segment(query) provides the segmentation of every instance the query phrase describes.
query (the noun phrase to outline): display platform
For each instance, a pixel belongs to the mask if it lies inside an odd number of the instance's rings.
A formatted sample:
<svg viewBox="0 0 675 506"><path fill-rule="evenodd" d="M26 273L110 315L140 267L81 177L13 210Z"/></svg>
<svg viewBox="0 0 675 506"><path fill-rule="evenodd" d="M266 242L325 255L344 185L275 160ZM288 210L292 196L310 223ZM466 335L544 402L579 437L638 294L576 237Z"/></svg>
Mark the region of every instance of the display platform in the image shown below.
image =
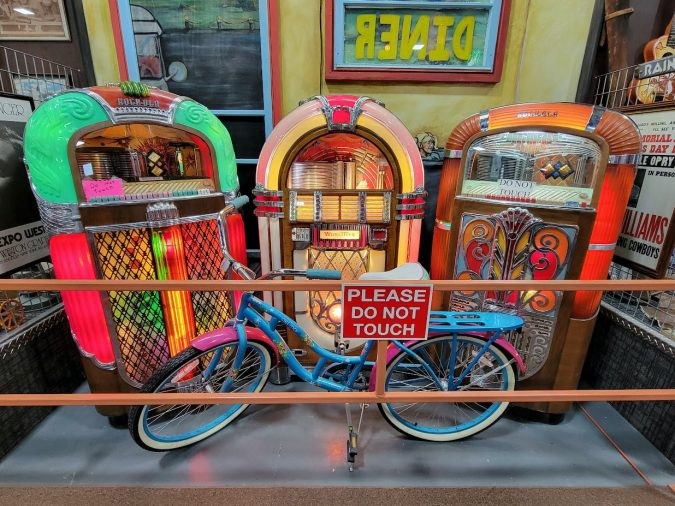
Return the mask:
<svg viewBox="0 0 675 506"><path fill-rule="evenodd" d="M340 405L279 405L275 406L254 406L231 426L209 439L189 448L168 453L147 452L136 446L126 430L114 429L90 407L59 408L19 446L0 463L0 486L70 486L197 487L464 487L558 487L571 488L644 486L645 482L579 409L576 404L560 425L529 423L503 418L492 427L469 439L452 443L433 443L406 439L382 420L375 405L366 410L360 437L362 450L353 473L348 472L345 462L346 437L344 407ZM656 487L673 483L675 467L606 403L592 403L584 406ZM282 390L299 390L305 386L295 382L275 389Z"/></svg>

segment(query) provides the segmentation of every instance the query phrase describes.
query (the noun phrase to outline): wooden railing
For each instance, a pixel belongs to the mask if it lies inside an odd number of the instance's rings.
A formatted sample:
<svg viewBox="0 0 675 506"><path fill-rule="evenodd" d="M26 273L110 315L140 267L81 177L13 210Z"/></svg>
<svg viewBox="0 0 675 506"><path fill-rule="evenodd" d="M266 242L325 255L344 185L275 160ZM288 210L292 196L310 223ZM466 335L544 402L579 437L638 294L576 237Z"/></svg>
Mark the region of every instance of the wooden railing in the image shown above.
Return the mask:
<svg viewBox="0 0 675 506"><path fill-rule="evenodd" d="M377 386L374 392L272 392L216 394L200 393L152 394L131 393L105 394L0 394L0 406L144 405L149 404L233 404L245 402L251 404L304 404L418 402L462 402L505 401L525 403L548 401L675 401L675 389L573 390L528 390L518 391L404 392L384 393L387 341L379 341L377 345ZM211 281L67 280L39 280L13 279L0 281L0 290L19 291L126 290L168 290L209 291L238 290L275 291L341 290L341 281L296 280L292 281ZM404 281L411 285L432 283L434 291L529 290L553 290L566 291L589 290L594 291L617 290L633 291L644 290L656 291L675 290L675 280L608 280L586 281L571 280L561 281L493 281L489 280L469 281L450 280L446 281ZM400 281L378 282L384 284L400 284Z"/></svg>

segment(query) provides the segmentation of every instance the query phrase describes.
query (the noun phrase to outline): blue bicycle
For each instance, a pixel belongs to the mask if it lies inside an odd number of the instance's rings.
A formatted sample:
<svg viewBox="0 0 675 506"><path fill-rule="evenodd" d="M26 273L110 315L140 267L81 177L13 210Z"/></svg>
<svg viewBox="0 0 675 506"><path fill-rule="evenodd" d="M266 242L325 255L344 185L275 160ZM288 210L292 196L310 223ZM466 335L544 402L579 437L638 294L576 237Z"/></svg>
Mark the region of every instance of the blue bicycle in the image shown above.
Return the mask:
<svg viewBox="0 0 675 506"><path fill-rule="evenodd" d="M244 292L236 316L223 328L204 334L192 342L190 347L170 360L152 376L141 391L162 393L203 392L227 394L233 392L257 393L264 388L272 371L285 363L299 379L333 392L375 390L375 364L366 360L375 342L367 341L358 355L345 355L341 346L334 353L317 345L295 321L249 292ZM514 363L522 370L524 365L516 350L504 337L504 333L520 329L524 321L516 316L493 313L465 312L431 312L428 340L411 342L392 341L388 348L384 390L390 392L486 390L514 390L516 378ZM231 423L247 409L248 404L230 405L153 405L133 406L129 416L129 429L136 443L147 450L162 451L185 447L211 436ZM463 402L434 403L380 403L379 409L386 420L395 428L408 436L431 441L452 441L474 435L495 423L506 409L508 402L467 403ZM279 325L286 325L320 358L314 368L306 369L296 358L278 332ZM429 278L420 264L406 264L386 273L367 273L362 279L420 280ZM313 270L302 271L283 269L268 273L259 279L289 276L305 276L310 279L340 279L339 271ZM224 267L248 280L255 279L255 274L230 256L223 238ZM357 452L358 427L353 427L348 407L348 460L352 463ZM230 206L221 212L221 219L236 207Z"/></svg>

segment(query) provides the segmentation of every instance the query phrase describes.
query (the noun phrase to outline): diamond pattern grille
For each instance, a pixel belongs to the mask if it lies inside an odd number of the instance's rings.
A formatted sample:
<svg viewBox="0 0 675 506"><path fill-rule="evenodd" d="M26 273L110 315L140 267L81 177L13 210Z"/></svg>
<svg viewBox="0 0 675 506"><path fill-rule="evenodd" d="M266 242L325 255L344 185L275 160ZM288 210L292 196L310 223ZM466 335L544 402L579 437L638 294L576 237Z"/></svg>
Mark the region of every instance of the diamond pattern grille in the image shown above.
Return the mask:
<svg viewBox="0 0 675 506"><path fill-rule="evenodd" d="M216 220L207 220L194 223L182 224L181 229L185 249L187 270L189 279L208 280L218 280L225 279L225 274L220 268L223 258L220 246L218 226ZM192 301L198 335L221 327L234 316L233 306L227 292L219 291L201 291L192 293Z"/></svg>
<svg viewBox="0 0 675 506"><path fill-rule="evenodd" d="M124 370L130 379L141 384L146 382L155 370L168 360L169 355L159 293L155 291L132 292L126 291L112 291L107 293L110 301L112 319L116 327L117 344ZM155 279L155 275L148 232L144 228L94 234L95 247L101 272L104 279Z"/></svg>
<svg viewBox="0 0 675 506"><path fill-rule="evenodd" d="M334 269L342 272L342 279L346 281L358 279L363 274L367 272L368 258L368 249L352 250L322 250L310 247L308 251L308 267L320 269ZM311 316L314 322L326 332L332 332L336 330L335 326L328 318L326 313L331 304L340 299L340 292L334 291L311 291L309 295Z"/></svg>

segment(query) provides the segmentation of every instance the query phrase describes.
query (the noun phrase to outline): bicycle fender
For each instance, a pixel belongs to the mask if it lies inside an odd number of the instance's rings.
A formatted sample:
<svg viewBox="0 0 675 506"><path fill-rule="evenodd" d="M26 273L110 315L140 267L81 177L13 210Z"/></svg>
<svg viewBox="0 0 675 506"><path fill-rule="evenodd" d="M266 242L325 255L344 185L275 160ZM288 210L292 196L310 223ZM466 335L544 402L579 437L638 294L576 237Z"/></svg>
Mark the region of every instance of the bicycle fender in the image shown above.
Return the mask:
<svg viewBox="0 0 675 506"><path fill-rule="evenodd" d="M196 338L191 342L191 346L201 351L205 351L214 346L232 342L238 341L236 327L229 326L204 333ZM248 340L257 342L264 345L273 353L274 363L278 363L280 361L278 350L273 341L262 331L255 327L250 327L246 326L244 328Z"/></svg>
<svg viewBox="0 0 675 506"><path fill-rule="evenodd" d="M519 371L522 373L526 370L526 366L522 358L514 346L504 338L500 337L493 342L496 345L509 356L515 360L518 366ZM387 346L386 362L388 365L400 351L398 347L392 343ZM372 369L370 376L369 391L375 391L377 372L377 364L375 364ZM403 342L406 347L408 347L419 341L412 340ZM487 338L483 336L472 334L475 337L479 337L484 338L487 342Z"/></svg>
<svg viewBox="0 0 675 506"><path fill-rule="evenodd" d="M525 363L515 347L507 340L502 337L497 338L494 343L500 348L508 355L515 360L518 366L520 373L524 373L527 368Z"/></svg>

